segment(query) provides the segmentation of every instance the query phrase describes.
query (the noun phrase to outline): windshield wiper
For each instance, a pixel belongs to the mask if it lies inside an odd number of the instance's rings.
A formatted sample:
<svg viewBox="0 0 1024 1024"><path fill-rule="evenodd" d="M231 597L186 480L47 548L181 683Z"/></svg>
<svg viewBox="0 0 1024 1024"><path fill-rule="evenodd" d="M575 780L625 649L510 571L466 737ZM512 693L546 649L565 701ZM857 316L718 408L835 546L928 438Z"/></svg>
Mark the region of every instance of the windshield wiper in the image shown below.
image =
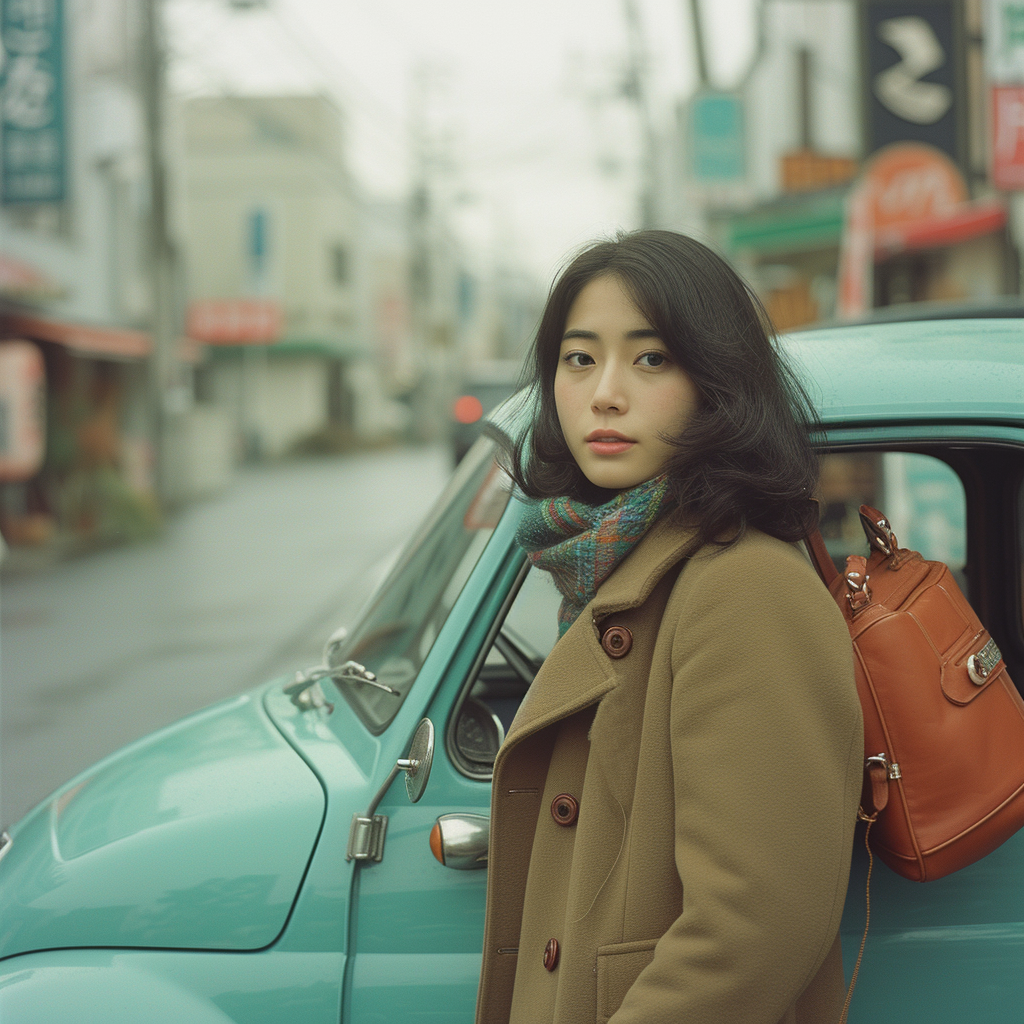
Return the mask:
<svg viewBox="0 0 1024 1024"><path fill-rule="evenodd" d="M297 671L293 681L284 687L284 691L297 706L304 707L309 705L322 706L311 700L308 692L312 686L325 678L329 678L336 682L354 682L369 685L395 696L401 696L400 692L392 687L378 680L375 674L360 663L350 660L337 667L322 665L303 671Z"/></svg>

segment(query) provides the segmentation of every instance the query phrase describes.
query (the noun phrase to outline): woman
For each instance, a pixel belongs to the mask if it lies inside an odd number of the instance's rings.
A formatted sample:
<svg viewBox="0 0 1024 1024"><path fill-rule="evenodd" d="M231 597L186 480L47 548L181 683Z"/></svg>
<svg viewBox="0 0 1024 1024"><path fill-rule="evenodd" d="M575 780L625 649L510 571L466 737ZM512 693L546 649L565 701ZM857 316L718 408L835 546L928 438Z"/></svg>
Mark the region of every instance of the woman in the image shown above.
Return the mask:
<svg viewBox="0 0 1024 1024"><path fill-rule="evenodd" d="M836 607L795 544L813 523L816 463L796 414L808 415L807 402L775 351L766 315L730 266L701 244L672 232L644 231L595 245L570 262L550 294L536 340L532 372L539 401L530 433L511 452L512 475L530 498L519 539L537 566L551 572L563 596L559 640L534 682L495 761L485 947L477 1019L482 1024L613 1021L617 1024L836 1021L843 1003L843 978L838 939L861 776L861 725L848 632Z"/></svg>

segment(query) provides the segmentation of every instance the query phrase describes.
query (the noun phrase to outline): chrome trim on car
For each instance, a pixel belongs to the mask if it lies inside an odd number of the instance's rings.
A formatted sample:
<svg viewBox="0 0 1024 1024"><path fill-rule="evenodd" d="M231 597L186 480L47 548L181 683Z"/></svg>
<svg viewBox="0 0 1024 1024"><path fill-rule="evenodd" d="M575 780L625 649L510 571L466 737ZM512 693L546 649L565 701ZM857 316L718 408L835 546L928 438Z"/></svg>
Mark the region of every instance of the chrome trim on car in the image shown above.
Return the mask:
<svg viewBox="0 0 1024 1024"><path fill-rule="evenodd" d="M4 857L9 851L13 845L13 841L9 833L5 830L0 835L0 861L2 861Z"/></svg>
<svg viewBox="0 0 1024 1024"><path fill-rule="evenodd" d="M346 861L381 861L383 854L389 816L376 814L376 808L399 773L404 771L407 795L411 803L417 803L422 796L430 774L434 753L435 731L430 719L424 718L419 723L411 741L407 757L399 758L373 799L365 815L354 814L351 823L346 855Z"/></svg>
<svg viewBox="0 0 1024 1024"><path fill-rule="evenodd" d="M442 859L444 866L459 870L486 868L488 860L489 830L490 820L488 816L469 813L451 813L440 816L436 821L439 828Z"/></svg>

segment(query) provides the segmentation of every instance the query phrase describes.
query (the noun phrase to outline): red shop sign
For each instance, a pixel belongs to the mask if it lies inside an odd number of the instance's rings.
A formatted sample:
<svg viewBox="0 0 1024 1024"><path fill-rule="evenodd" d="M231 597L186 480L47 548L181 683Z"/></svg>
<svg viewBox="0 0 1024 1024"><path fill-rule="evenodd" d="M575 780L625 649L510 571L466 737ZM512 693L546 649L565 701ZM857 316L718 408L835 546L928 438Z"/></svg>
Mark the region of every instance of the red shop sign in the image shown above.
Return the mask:
<svg viewBox="0 0 1024 1024"><path fill-rule="evenodd" d="M993 184L999 189L1009 191L1024 189L1024 86L993 86L991 90L992 132L992 156L991 171Z"/></svg>
<svg viewBox="0 0 1024 1024"><path fill-rule="evenodd" d="M283 315L280 303L271 299L244 298L240 299L217 299L199 300L190 304L187 320L187 332L190 337L203 343L215 345L266 344L278 340L284 330Z"/></svg>
<svg viewBox="0 0 1024 1024"><path fill-rule="evenodd" d="M33 476L42 466L45 450L45 376L43 360L38 347L27 341L16 340L0 342L0 481L20 481Z"/></svg>

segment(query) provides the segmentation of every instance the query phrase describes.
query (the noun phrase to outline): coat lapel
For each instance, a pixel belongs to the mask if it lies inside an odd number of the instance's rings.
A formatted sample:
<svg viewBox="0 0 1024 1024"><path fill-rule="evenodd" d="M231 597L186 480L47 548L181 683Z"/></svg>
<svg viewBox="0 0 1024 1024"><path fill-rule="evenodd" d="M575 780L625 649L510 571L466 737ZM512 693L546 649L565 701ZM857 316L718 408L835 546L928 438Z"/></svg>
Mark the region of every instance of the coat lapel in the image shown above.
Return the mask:
<svg viewBox="0 0 1024 1024"><path fill-rule="evenodd" d="M594 598L552 650L527 693L511 726L499 758L526 737L597 702L615 686L621 665L607 656L600 645L599 624L606 616L643 605L665 573L680 561L693 536L692 530L675 526L663 519L655 524L600 588Z"/></svg>
<svg viewBox="0 0 1024 1024"><path fill-rule="evenodd" d="M666 573L681 560L694 535L693 529L678 526L663 518L656 523L599 590L581 618L589 614L593 621L598 623L609 615L642 605Z"/></svg>

